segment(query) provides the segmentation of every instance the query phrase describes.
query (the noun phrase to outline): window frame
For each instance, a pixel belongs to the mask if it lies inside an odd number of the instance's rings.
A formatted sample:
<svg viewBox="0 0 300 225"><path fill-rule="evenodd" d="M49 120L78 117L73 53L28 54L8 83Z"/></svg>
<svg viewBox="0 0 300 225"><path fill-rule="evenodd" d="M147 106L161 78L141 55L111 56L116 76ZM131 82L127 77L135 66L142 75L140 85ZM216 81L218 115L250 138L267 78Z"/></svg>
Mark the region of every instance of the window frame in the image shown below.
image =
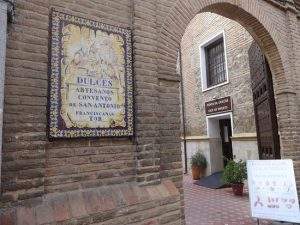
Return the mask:
<svg viewBox="0 0 300 225"><path fill-rule="evenodd" d="M227 58L226 41L225 34L224 30L220 32L209 38L199 46L200 54L200 72L202 87L202 92L203 92L225 85L229 83L228 69L227 62ZM223 39L224 58L225 68L225 81L217 84L216 85L208 86L208 73L207 56L206 51L208 46L221 39Z"/></svg>

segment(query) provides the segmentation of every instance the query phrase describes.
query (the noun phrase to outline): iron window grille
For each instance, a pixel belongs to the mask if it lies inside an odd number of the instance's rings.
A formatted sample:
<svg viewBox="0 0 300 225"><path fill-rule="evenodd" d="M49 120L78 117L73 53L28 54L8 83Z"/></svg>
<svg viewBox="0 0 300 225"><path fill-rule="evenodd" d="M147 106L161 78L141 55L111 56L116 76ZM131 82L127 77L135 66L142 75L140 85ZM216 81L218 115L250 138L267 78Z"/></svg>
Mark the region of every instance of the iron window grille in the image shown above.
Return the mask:
<svg viewBox="0 0 300 225"><path fill-rule="evenodd" d="M223 38L220 38L206 47L205 48L206 59L207 79L207 88L217 85L226 81L226 68L225 61L224 46L224 42Z"/></svg>

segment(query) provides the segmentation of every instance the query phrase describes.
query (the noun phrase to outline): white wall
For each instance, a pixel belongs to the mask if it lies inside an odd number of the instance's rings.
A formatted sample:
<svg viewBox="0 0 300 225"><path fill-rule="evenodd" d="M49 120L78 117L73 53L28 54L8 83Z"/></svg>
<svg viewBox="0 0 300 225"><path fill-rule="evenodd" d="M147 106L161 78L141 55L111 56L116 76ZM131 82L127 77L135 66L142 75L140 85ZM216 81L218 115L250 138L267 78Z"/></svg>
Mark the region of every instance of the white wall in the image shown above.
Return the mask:
<svg viewBox="0 0 300 225"><path fill-rule="evenodd" d="M243 134L239 134L232 137L232 144L233 154L236 158L237 160L241 160L240 159L245 161L248 160L255 160L259 159L258 148L256 134L250 133L247 133Z"/></svg>
<svg viewBox="0 0 300 225"><path fill-rule="evenodd" d="M210 161L211 167L211 173L219 172L223 170L224 168L223 158L222 147L222 143L221 138L209 138L210 155L211 157L210 156L211 163Z"/></svg>
<svg viewBox="0 0 300 225"><path fill-rule="evenodd" d="M220 138L196 137L190 138L187 141L186 148L187 146L188 169L188 173L191 173L191 166L190 162L191 156L199 150L204 154L208 162L208 164L206 172L206 176L208 176L215 172L222 171L224 167L222 153L222 147ZM254 138L252 133L248 134L243 134L232 138L232 144L233 154L237 160L254 160L259 159L257 141L255 136ZM185 165L183 142L182 143L182 155L183 169Z"/></svg>
<svg viewBox="0 0 300 225"><path fill-rule="evenodd" d="M219 114L207 117L206 122L207 120L208 136L192 136L186 138L187 155L188 163L188 172L192 171L190 162L191 156L199 150L205 155L208 162L207 171L206 175L210 175L213 173L221 171L224 169L223 155L222 150L222 143L220 135L219 120L222 119L231 119L231 127L233 124L232 113L228 112L230 113ZM237 160L250 160L259 159L257 142L256 133L241 133L239 134L232 134L231 141L232 139L232 146L233 154ZM182 143L182 158L184 163L183 141Z"/></svg>
<svg viewBox="0 0 300 225"><path fill-rule="evenodd" d="M2 139L3 119L3 113L4 93L4 89L5 71L5 67L6 49L6 45L7 25L7 3L2 0L0 0L0 181L1 179L1 172L2 152ZM1 187L1 181L0 183L0 189Z"/></svg>
<svg viewBox="0 0 300 225"><path fill-rule="evenodd" d="M203 153L206 158L208 163L206 173L206 175L210 175L211 173L211 158L210 153L209 140L206 138L208 137L195 137L191 139L188 139L186 144L187 150L188 171L188 173L191 173L191 163L190 163L192 155L193 155L199 150ZM184 160L183 141L182 143L182 156L183 162L184 164Z"/></svg>

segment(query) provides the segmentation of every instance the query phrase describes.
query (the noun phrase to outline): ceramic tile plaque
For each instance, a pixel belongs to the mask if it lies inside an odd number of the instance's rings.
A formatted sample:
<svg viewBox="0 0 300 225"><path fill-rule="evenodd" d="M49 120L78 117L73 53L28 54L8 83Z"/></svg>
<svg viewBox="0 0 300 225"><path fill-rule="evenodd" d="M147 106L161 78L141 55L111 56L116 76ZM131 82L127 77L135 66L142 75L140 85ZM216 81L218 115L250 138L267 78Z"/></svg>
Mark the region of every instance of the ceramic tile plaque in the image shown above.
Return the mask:
<svg viewBox="0 0 300 225"><path fill-rule="evenodd" d="M109 25L70 15L55 11L52 11L51 26L51 53L49 71L50 76L49 111L49 138L58 138L95 137L133 136L133 93L132 60L131 30Z"/></svg>

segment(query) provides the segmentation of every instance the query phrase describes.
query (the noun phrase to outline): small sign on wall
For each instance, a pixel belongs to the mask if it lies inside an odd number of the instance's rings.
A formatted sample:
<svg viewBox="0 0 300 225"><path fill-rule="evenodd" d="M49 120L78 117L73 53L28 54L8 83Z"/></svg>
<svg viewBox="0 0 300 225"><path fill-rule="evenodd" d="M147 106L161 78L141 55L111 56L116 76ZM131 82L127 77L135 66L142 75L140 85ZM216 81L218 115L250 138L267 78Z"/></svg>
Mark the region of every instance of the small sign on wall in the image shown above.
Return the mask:
<svg viewBox="0 0 300 225"><path fill-rule="evenodd" d="M295 177L292 160L248 160L247 162L248 180L250 201L251 207L252 217L264 219L270 219L272 220L289 222L300 223L300 217L299 204L295 180Z"/></svg>
<svg viewBox="0 0 300 225"><path fill-rule="evenodd" d="M232 111L232 104L231 97L229 96L227 97L218 99L211 101L205 103L205 107L206 115L211 115L219 113L223 113Z"/></svg>
<svg viewBox="0 0 300 225"><path fill-rule="evenodd" d="M50 73L49 120L49 137L54 138L130 136L133 136L133 91L132 60L131 31L127 29L109 25L70 15L55 11L53 11L51 21L51 54Z"/></svg>

